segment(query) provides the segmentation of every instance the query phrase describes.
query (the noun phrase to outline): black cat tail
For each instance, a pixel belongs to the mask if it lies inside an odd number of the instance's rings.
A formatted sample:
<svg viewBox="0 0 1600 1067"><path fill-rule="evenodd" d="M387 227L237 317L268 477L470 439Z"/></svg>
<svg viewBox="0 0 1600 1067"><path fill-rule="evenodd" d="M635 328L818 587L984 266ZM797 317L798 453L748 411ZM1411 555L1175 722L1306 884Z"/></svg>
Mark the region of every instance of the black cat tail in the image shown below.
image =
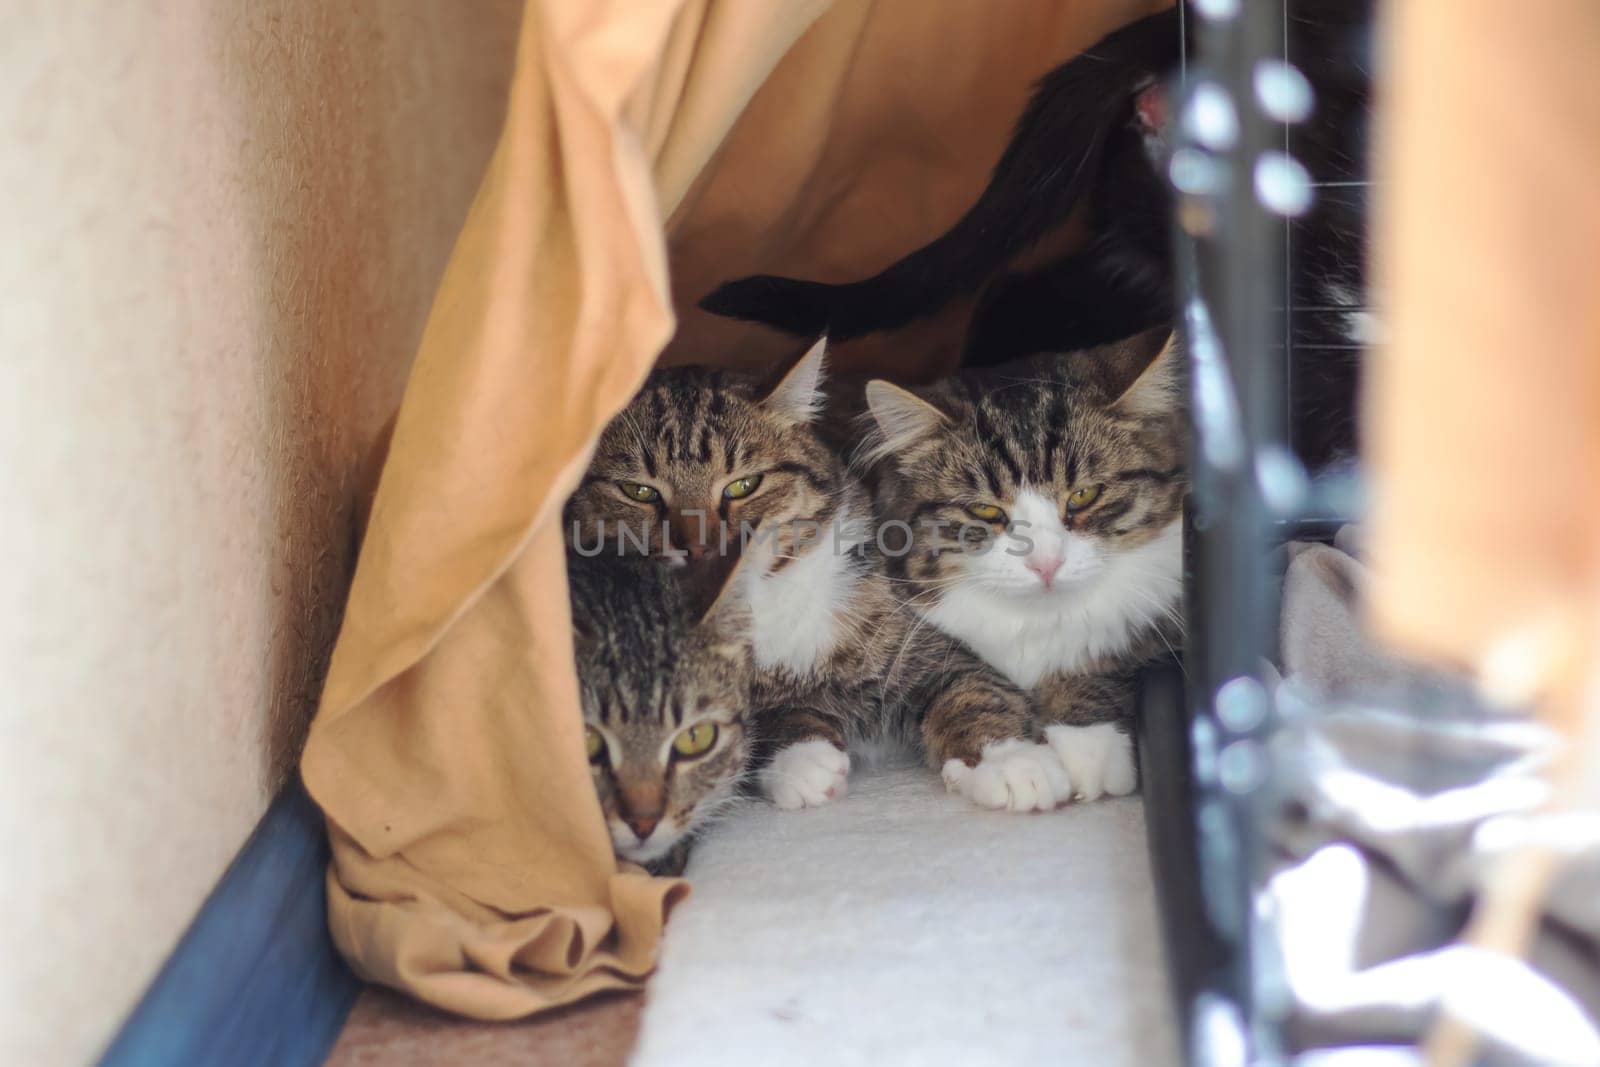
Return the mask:
<svg viewBox="0 0 1600 1067"><path fill-rule="evenodd" d="M723 284L699 302L699 308L720 316L759 322L786 333L809 338L827 333L834 306L840 292L851 287L770 275L754 275Z"/></svg>
<svg viewBox="0 0 1600 1067"><path fill-rule="evenodd" d="M1135 94L1175 65L1180 49L1178 12L1174 9L1141 20L1119 30L1042 79L980 198L948 232L872 277L853 283L834 285L768 275L753 276L726 283L701 301L700 307L717 315L761 322L788 333L842 340L899 326L936 312L956 296L974 289L1046 233L1061 225L1091 187L1106 138L1122 123L1132 122Z"/></svg>

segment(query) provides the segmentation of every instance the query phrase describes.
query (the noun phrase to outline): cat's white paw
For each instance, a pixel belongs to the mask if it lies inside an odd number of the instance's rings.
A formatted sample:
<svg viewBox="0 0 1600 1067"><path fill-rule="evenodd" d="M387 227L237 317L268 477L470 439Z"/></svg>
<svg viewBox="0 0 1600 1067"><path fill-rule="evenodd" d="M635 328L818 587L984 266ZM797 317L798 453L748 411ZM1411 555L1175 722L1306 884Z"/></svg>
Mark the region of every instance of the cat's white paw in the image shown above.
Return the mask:
<svg viewBox="0 0 1600 1067"><path fill-rule="evenodd" d="M1073 797L1083 800L1094 800L1104 795L1121 796L1134 792L1137 782L1131 735L1119 731L1112 722L1086 726L1057 725L1047 728L1046 737L1070 779Z"/></svg>
<svg viewBox="0 0 1600 1067"><path fill-rule="evenodd" d="M780 809L790 810L818 806L843 797L846 793L850 761L848 754L826 740L814 739L793 744L777 752L768 765L759 772L759 781L763 792Z"/></svg>
<svg viewBox="0 0 1600 1067"><path fill-rule="evenodd" d="M970 767L958 759L946 760L941 774L948 789L961 794L981 807L1021 812L1051 810L1070 796L1070 781L1048 746L1018 739L1010 739L985 745L978 764Z"/></svg>

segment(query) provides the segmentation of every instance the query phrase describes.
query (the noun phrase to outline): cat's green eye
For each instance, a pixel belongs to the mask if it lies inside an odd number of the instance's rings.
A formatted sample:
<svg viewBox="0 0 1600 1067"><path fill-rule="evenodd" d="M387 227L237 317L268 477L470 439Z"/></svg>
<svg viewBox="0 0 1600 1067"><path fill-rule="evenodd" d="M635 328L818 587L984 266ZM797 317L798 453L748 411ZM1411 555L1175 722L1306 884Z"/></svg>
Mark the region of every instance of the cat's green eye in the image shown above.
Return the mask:
<svg viewBox="0 0 1600 1067"><path fill-rule="evenodd" d="M1080 510L1089 506L1097 500L1101 492L1101 487L1098 485L1082 486L1069 494L1067 501L1068 509L1072 511Z"/></svg>
<svg viewBox="0 0 1600 1067"><path fill-rule="evenodd" d="M620 481L616 484L623 494L633 500L643 503L652 503L660 500L661 496L660 492L655 488L646 484L626 481Z"/></svg>
<svg viewBox="0 0 1600 1067"><path fill-rule="evenodd" d="M672 743L672 747L677 756L686 758L702 755L714 745L718 735L718 726L712 722L699 722L688 727L678 733Z"/></svg>
<svg viewBox="0 0 1600 1067"><path fill-rule="evenodd" d="M723 490L723 496L728 499L738 499L746 497L753 493L761 484L763 476L758 474L737 479L729 483Z"/></svg>
<svg viewBox="0 0 1600 1067"><path fill-rule="evenodd" d="M585 739L588 758L591 763L599 763L604 757L606 749L606 744L601 734L592 726L587 726Z"/></svg>
<svg viewBox="0 0 1600 1067"><path fill-rule="evenodd" d="M1000 523L1005 521L1005 513L1000 507L990 504L971 504L966 507L967 514L981 521L991 523Z"/></svg>

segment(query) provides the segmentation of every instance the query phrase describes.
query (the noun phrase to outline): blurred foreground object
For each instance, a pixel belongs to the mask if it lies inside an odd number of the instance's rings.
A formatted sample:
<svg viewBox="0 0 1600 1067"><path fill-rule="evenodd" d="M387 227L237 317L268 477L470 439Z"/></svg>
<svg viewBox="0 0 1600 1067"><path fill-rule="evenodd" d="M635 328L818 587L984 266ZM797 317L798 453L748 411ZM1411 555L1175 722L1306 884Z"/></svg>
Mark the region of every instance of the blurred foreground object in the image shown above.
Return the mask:
<svg viewBox="0 0 1600 1067"><path fill-rule="evenodd" d="M1392 340L1373 362L1368 409L1373 474L1378 492L1371 533L1376 620L1396 642L1429 656L1478 667L1510 636L1559 621L1572 632L1546 639L1578 643L1600 614L1600 195L1600 97L1594 74L1600 55L1600 6L1581 0L1510 6L1486 0L1453 4L1391 4L1380 153L1378 268Z"/></svg>
<svg viewBox="0 0 1600 1067"><path fill-rule="evenodd" d="M1600 691L1600 239L1600 96L1593 73L1600 53L1600 6L1581 0L1510 6L1490 0L1452 4L1391 3L1388 10L1385 108L1379 153L1378 274L1392 341L1372 364L1367 426L1375 494L1371 547L1375 621L1400 648L1473 669L1495 694L1530 700L1569 743L1550 806L1526 819L1524 840L1485 876L1467 939L1501 954L1522 951L1559 857L1548 830L1564 811L1595 802L1595 700ZM1429 1047L1432 1062L1461 1062L1471 1055L1464 1004L1448 1004L1444 1024Z"/></svg>

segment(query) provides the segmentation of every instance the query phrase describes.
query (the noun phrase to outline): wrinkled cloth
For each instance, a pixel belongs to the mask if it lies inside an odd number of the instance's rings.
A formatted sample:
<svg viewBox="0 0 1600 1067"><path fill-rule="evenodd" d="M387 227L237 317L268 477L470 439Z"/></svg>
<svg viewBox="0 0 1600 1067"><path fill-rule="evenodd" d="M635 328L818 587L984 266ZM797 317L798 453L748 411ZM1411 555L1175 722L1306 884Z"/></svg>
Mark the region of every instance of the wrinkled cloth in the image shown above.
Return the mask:
<svg viewBox="0 0 1600 1067"><path fill-rule="evenodd" d="M573 669L560 514L604 423L629 399L685 318L671 360L759 366L791 353L793 341L714 321L691 307L710 287L748 270L869 275L948 228L981 189L1035 78L1119 25L1164 4L1124 0L989 5L962 0L527 0L505 129L441 283L394 429L302 774L327 818L334 854L327 878L334 942L359 973L450 1010L486 1019L526 1015L605 989L637 986L653 968L664 919L686 885L617 866L589 776ZM930 368L940 350L881 338L840 365Z"/></svg>
<svg viewBox="0 0 1600 1067"><path fill-rule="evenodd" d="M1266 891L1284 959L1285 983L1295 1002L1290 1033L1303 1047L1415 1042L1423 1035L1440 996L1478 998L1471 1016L1483 1027L1493 1063L1593 1063L1600 1056L1600 819L1567 823L1573 850L1550 893L1528 964L1455 945L1488 864L1550 797L1545 774L1561 742L1559 734L1524 714L1486 707L1461 679L1406 663L1371 639L1360 618L1361 594L1371 583L1364 564L1336 546L1292 545L1281 604L1281 655L1286 674L1277 694L1288 723L1271 742L1282 808L1268 828L1279 866Z"/></svg>

